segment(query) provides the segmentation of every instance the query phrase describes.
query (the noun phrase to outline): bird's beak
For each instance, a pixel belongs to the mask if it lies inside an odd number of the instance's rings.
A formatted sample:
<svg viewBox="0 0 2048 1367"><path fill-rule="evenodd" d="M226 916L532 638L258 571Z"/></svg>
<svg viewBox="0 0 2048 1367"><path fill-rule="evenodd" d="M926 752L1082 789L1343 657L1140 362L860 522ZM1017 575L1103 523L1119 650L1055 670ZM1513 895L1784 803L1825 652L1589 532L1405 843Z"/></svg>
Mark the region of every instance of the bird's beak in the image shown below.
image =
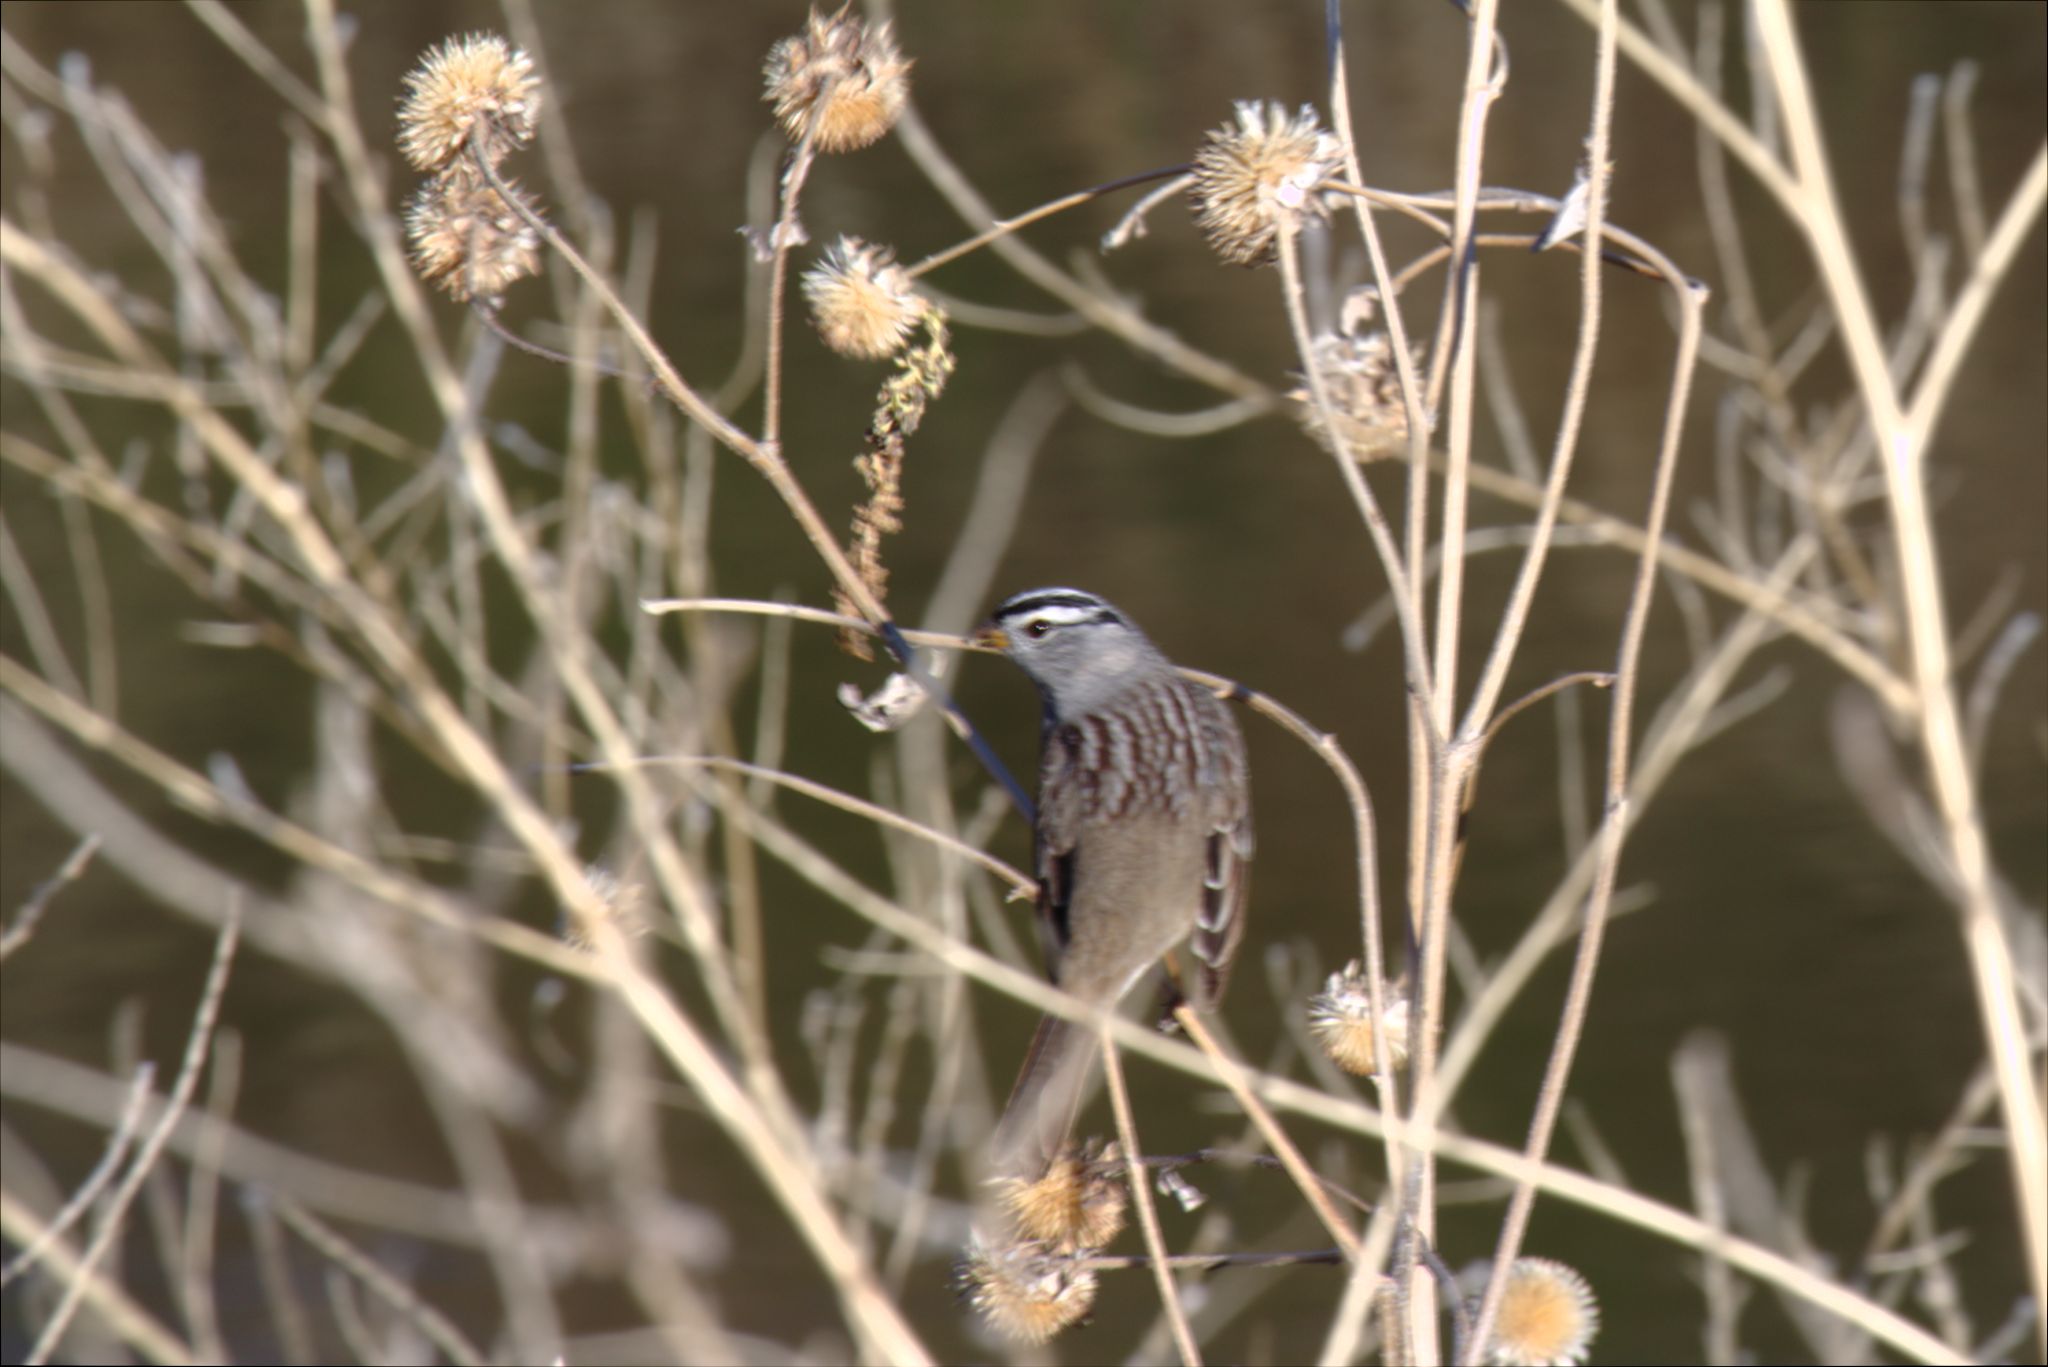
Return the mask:
<svg viewBox="0 0 2048 1367"><path fill-rule="evenodd" d="M976 631L971 639L977 647L990 650L1003 651L1008 649L1010 642L1008 635L1000 628L991 624L983 626Z"/></svg>

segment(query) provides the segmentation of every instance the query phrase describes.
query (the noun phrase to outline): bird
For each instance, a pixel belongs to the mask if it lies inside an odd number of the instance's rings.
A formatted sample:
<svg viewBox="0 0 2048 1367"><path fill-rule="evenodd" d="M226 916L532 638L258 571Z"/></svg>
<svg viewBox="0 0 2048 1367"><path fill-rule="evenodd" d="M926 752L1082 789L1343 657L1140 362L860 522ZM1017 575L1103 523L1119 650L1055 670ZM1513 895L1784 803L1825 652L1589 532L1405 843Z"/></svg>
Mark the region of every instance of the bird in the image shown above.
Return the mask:
<svg viewBox="0 0 2048 1367"><path fill-rule="evenodd" d="M1050 586L1019 593L1000 604L974 640L1007 656L1036 684L1043 703L1034 841L1037 909L1053 983L1092 1007L1108 1011L1170 950L1186 939L1198 967L1180 990L1198 1010L1212 1009L1222 995L1243 928L1254 844L1248 766L1242 733L1218 696L1190 682L1124 613L1095 593ZM1050 1013L1039 1024L991 1144L992 1163L997 1173L1031 1180L1067 1146L1095 1054L1094 1031Z"/></svg>

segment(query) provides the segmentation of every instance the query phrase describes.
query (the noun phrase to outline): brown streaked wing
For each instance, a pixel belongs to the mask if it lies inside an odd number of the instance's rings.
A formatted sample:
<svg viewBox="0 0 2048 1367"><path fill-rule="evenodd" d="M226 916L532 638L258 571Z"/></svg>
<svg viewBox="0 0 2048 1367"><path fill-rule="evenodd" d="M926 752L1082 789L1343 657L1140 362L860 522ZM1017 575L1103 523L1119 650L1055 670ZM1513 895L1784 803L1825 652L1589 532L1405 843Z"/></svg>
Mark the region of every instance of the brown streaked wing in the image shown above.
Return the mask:
<svg viewBox="0 0 2048 1367"><path fill-rule="evenodd" d="M1198 788L1207 800L1202 811L1209 824L1202 901L1193 942L1193 951L1203 966L1197 1006L1209 1010L1219 1001L1227 985L1231 965L1245 930L1250 864L1254 849L1246 757L1242 737L1225 704L1207 690L1187 684L1194 710L1201 720L1202 752L1198 761Z"/></svg>

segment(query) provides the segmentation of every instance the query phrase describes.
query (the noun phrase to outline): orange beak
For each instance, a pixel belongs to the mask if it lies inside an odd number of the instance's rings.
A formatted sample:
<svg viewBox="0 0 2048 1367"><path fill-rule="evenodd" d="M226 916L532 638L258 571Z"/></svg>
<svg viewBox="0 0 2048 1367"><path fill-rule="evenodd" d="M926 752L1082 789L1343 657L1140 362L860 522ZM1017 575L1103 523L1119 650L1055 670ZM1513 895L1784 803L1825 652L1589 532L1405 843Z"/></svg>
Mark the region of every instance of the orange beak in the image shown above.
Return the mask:
<svg viewBox="0 0 2048 1367"><path fill-rule="evenodd" d="M992 625L986 625L976 630L971 639L976 646L983 649L999 651L1006 650L1010 644L1008 635L1002 629Z"/></svg>

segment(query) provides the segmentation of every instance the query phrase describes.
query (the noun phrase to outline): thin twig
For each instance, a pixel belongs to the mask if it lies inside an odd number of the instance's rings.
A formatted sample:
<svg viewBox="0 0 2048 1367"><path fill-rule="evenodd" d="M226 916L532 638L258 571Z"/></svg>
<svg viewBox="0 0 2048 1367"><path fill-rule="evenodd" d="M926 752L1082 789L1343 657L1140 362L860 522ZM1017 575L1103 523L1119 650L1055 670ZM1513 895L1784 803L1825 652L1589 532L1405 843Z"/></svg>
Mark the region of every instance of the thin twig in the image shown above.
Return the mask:
<svg viewBox="0 0 2048 1367"><path fill-rule="evenodd" d="M28 942L41 918L59 892L82 875L101 844L98 834L89 834L82 839L54 874L35 887L16 913L12 923L0 937L0 961L4 961Z"/></svg>
<svg viewBox="0 0 2048 1367"><path fill-rule="evenodd" d="M1604 671L1577 671L1550 681L1500 709L1482 735L1480 743L1482 751L1491 747L1505 725L1523 710L1567 689L1581 685L1603 688L1611 687L1614 681L1614 674Z"/></svg>
<svg viewBox="0 0 2048 1367"><path fill-rule="evenodd" d="M288 1198L273 1195L269 1204L286 1225L418 1331L454 1363L477 1367L489 1359L454 1323L312 1213Z"/></svg>
<svg viewBox="0 0 2048 1367"><path fill-rule="evenodd" d="M1204 1272L1237 1268L1284 1267L1310 1265L1344 1265L1347 1261L1346 1255L1339 1249L1320 1249L1291 1252L1183 1254L1168 1255L1164 1261L1169 1268ZM1083 1266L1102 1271L1131 1270L1155 1266L1157 1261L1150 1255L1119 1255L1093 1254L1081 1261Z"/></svg>
<svg viewBox="0 0 2048 1367"><path fill-rule="evenodd" d="M184 1056L160 1118L140 1145L126 1175L109 1196L96 1233L79 1258L58 1301L23 1360L31 1364L46 1363L60 1343L90 1286L100 1281L98 1266L123 1228L126 1212L161 1156L180 1115L188 1105L205 1062L239 936L239 898L228 906L186 1045Z"/></svg>
<svg viewBox="0 0 2048 1367"><path fill-rule="evenodd" d="M794 774L726 756L651 756L635 762L639 767L654 768L666 766L709 769L745 775L761 783L782 787L859 816L879 826L904 831L979 866L1010 885L1014 893L1028 893L1036 889L1036 880L952 835L870 801ZM575 766L580 771L604 772L612 766L596 762Z"/></svg>
<svg viewBox="0 0 2048 1367"><path fill-rule="evenodd" d="M121 1170L131 1144L140 1131L145 1104L152 1093L155 1065L145 1061L136 1068L119 1116L113 1126L101 1158L74 1190L61 1209L45 1222L37 1237L22 1243L15 1254L0 1266L0 1289L5 1287L22 1273L37 1266L53 1246L61 1242L72 1225L84 1215Z"/></svg>
<svg viewBox="0 0 2048 1367"><path fill-rule="evenodd" d="M1211 1060L1217 1074L1265 1138L1274 1153L1347 1259L1356 1259L1359 1252L1358 1237L1331 1203L1322 1183L1281 1127L1247 1084L1240 1066L1223 1052L1196 1013L1184 1003L1176 1008L1173 1017L1190 1039Z"/></svg>
<svg viewBox="0 0 2048 1367"><path fill-rule="evenodd" d="M178 1339L176 1333L130 1296L121 1285L84 1267L62 1238L47 1242L42 1262L48 1277L63 1286L81 1288L86 1303L103 1319L116 1338L147 1361L181 1367L202 1361L189 1346ZM13 1242L24 1246L43 1242L44 1225L12 1192L0 1186L0 1232Z"/></svg>
<svg viewBox="0 0 2048 1367"><path fill-rule="evenodd" d="M803 135L792 150L779 184L779 207L771 239L764 352L765 356L762 450L779 461L782 413L783 334L788 258L799 238L798 204L809 173L815 162L817 130L827 102L820 100L806 120Z"/></svg>
<svg viewBox="0 0 2048 1367"><path fill-rule="evenodd" d="M1164 179L1180 177L1189 168L1179 165L1129 175L1049 201L1014 217L998 221L990 228L952 247L933 253L905 269L914 280L1027 226L1119 190Z"/></svg>
<svg viewBox="0 0 2048 1367"><path fill-rule="evenodd" d="M1185 1367L1197 1367L1202 1358L1185 1315L1167 1256L1133 1118L1117 1048L1106 1032L1097 1032L1105 1071L1105 1078L1123 1151L1126 1174L1142 1235L1149 1254L1164 1313Z"/></svg>

